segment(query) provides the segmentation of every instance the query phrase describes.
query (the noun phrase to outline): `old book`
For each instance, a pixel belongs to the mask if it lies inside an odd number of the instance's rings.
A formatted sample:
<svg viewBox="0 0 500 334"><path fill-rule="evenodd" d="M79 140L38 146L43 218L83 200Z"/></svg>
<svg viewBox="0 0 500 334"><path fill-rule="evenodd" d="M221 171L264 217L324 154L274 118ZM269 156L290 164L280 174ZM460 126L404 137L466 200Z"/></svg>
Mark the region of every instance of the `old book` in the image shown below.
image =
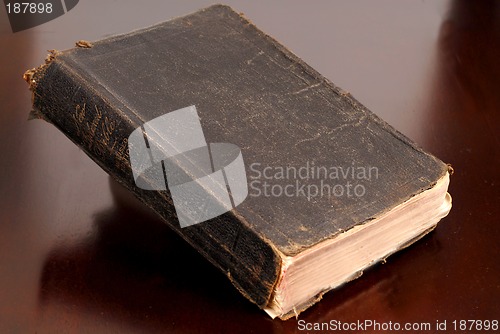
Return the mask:
<svg viewBox="0 0 500 334"><path fill-rule="evenodd" d="M95 42L78 41L76 48L61 52L53 51L41 67L25 72L33 94L33 116L50 121L107 172L132 192L227 276L242 294L273 317L285 319L302 311L321 298L323 293L359 276L363 270L430 232L452 207L448 193L449 167L398 132L279 43L227 6L217 5L141 30Z"/></svg>

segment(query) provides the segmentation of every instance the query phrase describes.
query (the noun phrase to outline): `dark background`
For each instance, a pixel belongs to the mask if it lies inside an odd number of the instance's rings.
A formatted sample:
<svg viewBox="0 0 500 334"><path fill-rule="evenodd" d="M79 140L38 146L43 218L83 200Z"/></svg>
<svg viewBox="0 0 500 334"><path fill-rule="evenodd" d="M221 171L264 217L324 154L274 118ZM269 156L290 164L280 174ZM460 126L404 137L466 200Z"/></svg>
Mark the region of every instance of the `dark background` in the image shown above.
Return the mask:
<svg viewBox="0 0 500 334"><path fill-rule="evenodd" d="M82 1L70 12L38 27L12 34L4 7L0 8L0 333L121 333L180 332L184 333L299 332L296 320L273 320L239 294L226 278L119 187L94 163L54 127L40 120L27 121L30 105L30 93L22 77L23 72L42 63L48 49L68 49L79 39L93 40L143 27L197 10L212 3L208 1ZM307 322L338 320L345 322L370 319L382 322L424 322L449 321L464 319L500 320L499 202L500 142L500 1L449 1L347 1L276 1L269 4L263 1L227 1L237 10L243 12L260 28L279 40L325 76L343 88L400 131L455 168L450 187L453 203L452 211L430 235L368 271L359 279L325 295L322 301L299 316Z"/></svg>

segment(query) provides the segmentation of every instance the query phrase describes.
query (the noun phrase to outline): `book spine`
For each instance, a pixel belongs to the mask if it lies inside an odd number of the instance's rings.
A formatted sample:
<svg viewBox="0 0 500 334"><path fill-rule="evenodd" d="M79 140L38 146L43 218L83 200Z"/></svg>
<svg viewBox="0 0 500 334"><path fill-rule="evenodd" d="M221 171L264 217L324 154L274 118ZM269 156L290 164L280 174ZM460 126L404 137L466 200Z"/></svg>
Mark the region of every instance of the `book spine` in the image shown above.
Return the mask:
<svg viewBox="0 0 500 334"><path fill-rule="evenodd" d="M71 66L54 54L39 69L29 71L24 75L33 93L33 117L44 119L57 127L71 140L83 150L112 177L135 194L139 199L163 218L163 220L212 263L226 274L240 292L259 307L264 308L270 300L272 292L281 272L281 259L274 247L263 240L235 212L229 212L211 220L182 229L179 226L172 201L167 192L144 190L135 186L128 154L128 136L144 122L122 105L106 92L98 91L98 84L90 83Z"/></svg>

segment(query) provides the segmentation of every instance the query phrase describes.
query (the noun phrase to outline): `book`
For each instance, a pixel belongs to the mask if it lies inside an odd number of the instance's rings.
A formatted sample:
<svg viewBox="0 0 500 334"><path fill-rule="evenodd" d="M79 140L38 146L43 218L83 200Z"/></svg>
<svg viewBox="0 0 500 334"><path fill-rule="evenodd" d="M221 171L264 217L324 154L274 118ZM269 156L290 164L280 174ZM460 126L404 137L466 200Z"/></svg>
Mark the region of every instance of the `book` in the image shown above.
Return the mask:
<svg viewBox="0 0 500 334"><path fill-rule="evenodd" d="M451 198L447 191L452 168L425 151L374 114L348 93L335 85L271 37L262 32L243 16L225 5L214 5L191 14L140 30L94 42L78 41L75 48L60 52L52 50L44 64L25 73L24 77L31 87L33 103L32 117L51 122L117 181L133 193L214 265L222 271L242 294L273 317L285 319L298 314L319 300L324 293L360 276L365 269L414 242L432 230L451 208Z"/></svg>

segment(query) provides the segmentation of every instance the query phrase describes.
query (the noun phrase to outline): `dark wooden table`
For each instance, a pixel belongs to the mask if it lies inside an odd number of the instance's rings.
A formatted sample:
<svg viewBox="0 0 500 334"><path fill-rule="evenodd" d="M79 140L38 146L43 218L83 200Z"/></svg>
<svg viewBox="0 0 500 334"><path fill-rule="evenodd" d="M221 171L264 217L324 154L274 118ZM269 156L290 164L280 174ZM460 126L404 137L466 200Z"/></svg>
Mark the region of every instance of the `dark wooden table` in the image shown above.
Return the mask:
<svg viewBox="0 0 500 334"><path fill-rule="evenodd" d="M16 33L11 33L4 7L0 14L0 333L125 333L174 332L190 333L301 332L298 320L274 321L240 295L226 278L119 187L81 151L51 125L39 120L27 121L31 95L21 77L24 71L43 62L47 49L67 49L78 39L96 40L113 34L126 32L193 11L206 5L210 1L170 2L81 1L75 8L62 17L32 29ZM304 1L261 3L229 1L234 8L245 13L259 27L278 39L331 80L351 93L368 107L402 132L455 168L450 189L454 208L433 233L365 273L361 278L325 295L321 302L299 316L299 320L314 322L373 320L386 323L432 323L447 321L448 332L453 331L452 320L500 320L500 187L500 116L500 1L449 1L349 1L345 0L308 3Z"/></svg>

